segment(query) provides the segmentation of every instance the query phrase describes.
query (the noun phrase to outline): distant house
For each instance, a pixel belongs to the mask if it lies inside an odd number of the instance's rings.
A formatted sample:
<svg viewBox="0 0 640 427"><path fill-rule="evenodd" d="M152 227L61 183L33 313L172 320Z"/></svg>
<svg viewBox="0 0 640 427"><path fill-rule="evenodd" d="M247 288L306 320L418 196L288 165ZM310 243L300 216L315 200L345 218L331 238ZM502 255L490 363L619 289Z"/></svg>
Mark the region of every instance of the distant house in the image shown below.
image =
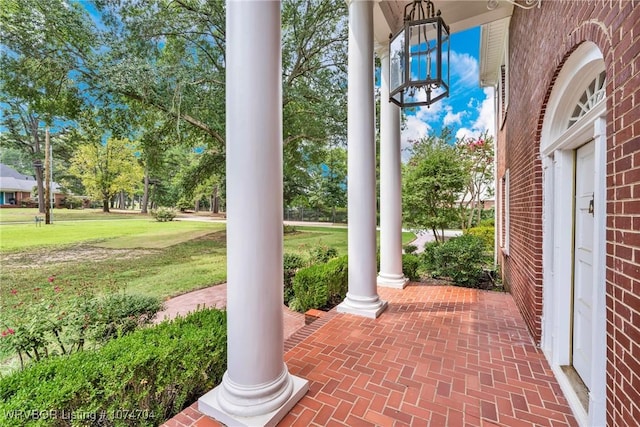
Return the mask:
<svg viewBox="0 0 640 427"><path fill-rule="evenodd" d="M0 206L4 207L13 206L26 206L30 201L33 188L37 186L37 182L35 178L31 176L24 175L12 168L6 165L0 163ZM55 182L51 184L54 194L56 206L61 206L64 196L60 190L60 186Z"/></svg>

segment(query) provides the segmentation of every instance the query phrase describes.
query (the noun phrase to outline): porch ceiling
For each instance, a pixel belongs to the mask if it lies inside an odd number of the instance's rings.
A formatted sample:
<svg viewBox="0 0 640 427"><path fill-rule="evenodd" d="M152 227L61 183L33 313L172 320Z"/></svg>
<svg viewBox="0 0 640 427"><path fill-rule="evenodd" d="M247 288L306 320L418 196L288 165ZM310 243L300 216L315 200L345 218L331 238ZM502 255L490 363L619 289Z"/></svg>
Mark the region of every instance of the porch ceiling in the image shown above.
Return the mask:
<svg viewBox="0 0 640 427"><path fill-rule="evenodd" d="M450 27L451 34L485 24L511 16L514 6L505 1L500 1L497 8L493 10L487 9L487 0L434 0L435 8L441 10L443 19ZM408 0L381 0L374 9L374 36L377 43L388 43L390 34L399 30L403 22L405 5L412 2Z"/></svg>

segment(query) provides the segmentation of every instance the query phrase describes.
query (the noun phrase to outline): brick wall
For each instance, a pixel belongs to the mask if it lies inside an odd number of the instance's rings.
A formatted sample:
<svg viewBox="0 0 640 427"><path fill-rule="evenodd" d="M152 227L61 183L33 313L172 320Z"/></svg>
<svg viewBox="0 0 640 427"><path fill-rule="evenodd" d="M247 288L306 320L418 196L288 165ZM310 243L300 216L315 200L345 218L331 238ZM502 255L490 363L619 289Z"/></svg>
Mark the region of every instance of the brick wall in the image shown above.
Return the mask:
<svg viewBox="0 0 640 427"><path fill-rule="evenodd" d="M539 153L540 135L546 104L555 78L566 58L583 41L592 41L601 49L605 60L607 80L607 225L606 269L607 317L607 421L610 426L636 426L640 416L640 0L573 1L543 0L541 9L523 10L515 8L510 30L510 51L509 61L510 101L506 126L508 137L503 167L510 170L511 191L510 256L503 259L505 278L535 340L539 342L541 333L542 285L542 174Z"/></svg>

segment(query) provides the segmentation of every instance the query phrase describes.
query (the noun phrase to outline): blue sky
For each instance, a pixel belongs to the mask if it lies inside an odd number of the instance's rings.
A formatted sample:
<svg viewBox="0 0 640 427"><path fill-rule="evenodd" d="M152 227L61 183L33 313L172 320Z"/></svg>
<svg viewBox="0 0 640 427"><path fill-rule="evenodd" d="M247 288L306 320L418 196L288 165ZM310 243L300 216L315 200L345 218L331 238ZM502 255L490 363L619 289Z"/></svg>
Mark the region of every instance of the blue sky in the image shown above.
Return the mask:
<svg viewBox="0 0 640 427"><path fill-rule="evenodd" d="M410 145L411 141L419 139L431 134L439 135L443 126L450 126L457 137L476 136L486 130L495 135L493 93L493 89L479 87L479 70L480 28L476 27L465 31L451 34L450 79L450 96L430 106L430 108L420 107L414 112L407 112L406 125L402 132L402 143L403 149ZM403 151L403 159L408 156Z"/></svg>

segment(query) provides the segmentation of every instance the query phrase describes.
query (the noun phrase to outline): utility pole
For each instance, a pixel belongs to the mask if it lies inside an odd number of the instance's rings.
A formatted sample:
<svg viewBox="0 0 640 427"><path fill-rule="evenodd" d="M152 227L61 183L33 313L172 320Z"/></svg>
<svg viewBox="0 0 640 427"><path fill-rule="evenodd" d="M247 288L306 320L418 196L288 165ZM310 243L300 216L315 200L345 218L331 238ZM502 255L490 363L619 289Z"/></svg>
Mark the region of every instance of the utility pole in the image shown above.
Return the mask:
<svg viewBox="0 0 640 427"><path fill-rule="evenodd" d="M45 224L51 224L51 211L50 207L51 193L51 184L50 145L50 141L49 126L46 126L45 133L45 187L44 192L45 214Z"/></svg>

